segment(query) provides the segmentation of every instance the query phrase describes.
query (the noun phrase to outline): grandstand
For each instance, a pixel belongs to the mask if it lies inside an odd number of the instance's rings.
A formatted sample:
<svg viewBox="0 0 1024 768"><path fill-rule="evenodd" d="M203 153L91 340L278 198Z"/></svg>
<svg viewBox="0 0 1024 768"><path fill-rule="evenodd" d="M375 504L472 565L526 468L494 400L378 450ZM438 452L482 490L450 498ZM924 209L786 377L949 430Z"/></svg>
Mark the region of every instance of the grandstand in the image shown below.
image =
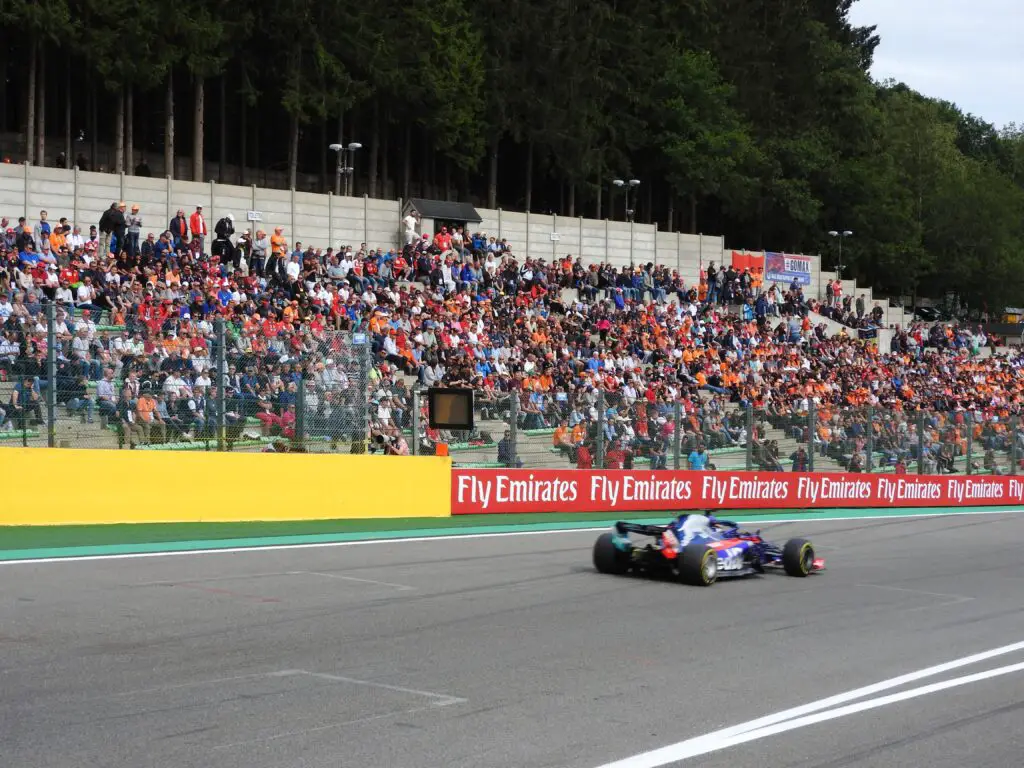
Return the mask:
<svg viewBox="0 0 1024 768"><path fill-rule="evenodd" d="M1016 420L1020 395L1019 358L981 358L982 339L962 327L927 330L850 280L839 282L811 256L806 284L766 280L714 237L668 233L638 224L483 210L472 228L426 219L402 226L395 202L0 165L0 215L6 219L0 280L0 444L168 450L370 450L397 454L431 452L443 441L460 465L479 466L690 468L839 471L1015 472L1021 447ZM425 429L419 388L439 381L478 388L478 428L471 434L438 434ZM707 284L713 261L721 284ZM206 239L188 236L201 225Z"/></svg>

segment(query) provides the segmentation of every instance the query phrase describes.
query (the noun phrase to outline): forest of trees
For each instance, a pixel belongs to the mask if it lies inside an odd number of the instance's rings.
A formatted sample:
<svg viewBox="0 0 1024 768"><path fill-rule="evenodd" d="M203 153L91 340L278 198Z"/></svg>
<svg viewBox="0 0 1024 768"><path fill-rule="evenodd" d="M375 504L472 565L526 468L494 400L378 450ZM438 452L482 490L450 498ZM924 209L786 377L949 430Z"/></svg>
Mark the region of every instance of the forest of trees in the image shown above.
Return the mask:
<svg viewBox="0 0 1024 768"><path fill-rule="evenodd" d="M191 178L203 179L204 163L283 170L294 185L299 174L316 174L323 189L333 188L332 142L359 141L357 193L459 199L487 206L622 219L625 201L610 183L614 178L641 179L634 205L637 219L675 230L723 234L729 246L824 254L826 265L837 258L829 230L853 230L842 249L847 273L893 293L939 296L951 290L975 307L1024 303L1024 132L1013 126L999 129L949 103L928 99L897 83L873 83L868 73L878 38L873 28L852 27L847 17L853 0L320 0L280 0L254 5L236 0L0 0L3 68L0 131L23 135L21 160L48 165L63 151L68 162L99 142L115 148L110 170L130 172L141 150L172 168L175 152L194 158Z"/></svg>

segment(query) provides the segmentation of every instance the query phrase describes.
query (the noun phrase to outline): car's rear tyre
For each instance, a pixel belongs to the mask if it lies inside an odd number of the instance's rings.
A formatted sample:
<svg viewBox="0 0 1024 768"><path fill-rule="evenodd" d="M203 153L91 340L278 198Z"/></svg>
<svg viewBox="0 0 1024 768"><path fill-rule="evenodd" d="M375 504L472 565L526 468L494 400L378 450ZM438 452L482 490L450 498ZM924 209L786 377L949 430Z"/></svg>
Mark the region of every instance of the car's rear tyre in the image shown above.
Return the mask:
<svg viewBox="0 0 1024 768"><path fill-rule="evenodd" d="M703 543L693 543L688 545L679 553L678 562L678 572L680 580L687 584L698 586L709 586L717 580L718 570L718 556L715 550Z"/></svg>
<svg viewBox="0 0 1024 768"><path fill-rule="evenodd" d="M594 545L593 552L593 560L595 568L602 573L618 575L624 574L628 571L630 560L630 554L616 546L616 535L609 532L599 536Z"/></svg>
<svg viewBox="0 0 1024 768"><path fill-rule="evenodd" d="M782 561L785 572L790 576L799 577L805 577L812 572L815 558L815 552L810 542L804 539L795 538L787 541L783 550Z"/></svg>

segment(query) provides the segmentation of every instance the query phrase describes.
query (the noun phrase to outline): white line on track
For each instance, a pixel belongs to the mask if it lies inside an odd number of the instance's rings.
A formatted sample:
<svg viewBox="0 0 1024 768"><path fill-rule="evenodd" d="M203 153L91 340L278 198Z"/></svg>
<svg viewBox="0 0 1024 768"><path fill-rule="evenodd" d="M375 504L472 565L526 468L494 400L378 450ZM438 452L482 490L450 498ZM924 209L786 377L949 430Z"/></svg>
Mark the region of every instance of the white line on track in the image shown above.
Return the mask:
<svg viewBox="0 0 1024 768"><path fill-rule="evenodd" d="M1024 671L1024 663L1018 663L919 687L853 704L846 703L929 677L1024 649L1024 641L969 656L876 683L671 745L600 766L598 768L657 768L791 730L881 707L952 688L1008 674Z"/></svg>
<svg viewBox="0 0 1024 768"><path fill-rule="evenodd" d="M405 716L437 708L466 703L467 699L430 691L421 690L330 674L312 672L304 670L282 670L265 675L271 677L306 676L336 683L346 683L424 697L432 700L429 704L401 710L366 716L353 719L259 737L254 737L243 742L235 742L213 746L211 750L223 750L302 736L348 726L366 723L382 719Z"/></svg>
<svg viewBox="0 0 1024 768"><path fill-rule="evenodd" d="M401 591L407 591L414 590L416 587L371 579L354 577L337 574L320 572L298 571L289 571L286 575L309 575L327 578L389 587Z"/></svg>
<svg viewBox="0 0 1024 768"><path fill-rule="evenodd" d="M460 540L522 536L567 534L609 529L610 522L593 525L562 529L414 536L347 541L333 541L306 543L250 546L152 552L50 557L10 560L0 560L0 566L5 566L119 560L275 551L294 549L324 548ZM792 523L848 522L852 521L906 519L933 519L943 517L974 515L1003 515L1018 514L1024 510L989 510L981 511L953 510L931 514L877 515L787 519L757 518L742 521L744 525L774 525Z"/></svg>
<svg viewBox="0 0 1024 768"><path fill-rule="evenodd" d="M855 584L854 587L872 588L890 591L913 594L917 594L929 597L943 598L943 602L934 603L904 610L904 614L926 610L945 607L975 600L975 598L970 596L958 595L946 593L938 593L921 590L886 585L870 584Z"/></svg>
<svg viewBox="0 0 1024 768"><path fill-rule="evenodd" d="M268 674L272 677L281 677L303 675L333 682L339 682L409 694L434 699L434 706L442 707L456 704L465 703L467 699L436 692L410 688L325 673L320 673L303 670L283 670Z"/></svg>
<svg viewBox="0 0 1024 768"><path fill-rule="evenodd" d="M939 593L909 588L886 585L863 583L865 584L854 584L855 587L873 588L882 590L924 595L926 596L942 598L950 598L958 600L973 600L973 597L946 593Z"/></svg>

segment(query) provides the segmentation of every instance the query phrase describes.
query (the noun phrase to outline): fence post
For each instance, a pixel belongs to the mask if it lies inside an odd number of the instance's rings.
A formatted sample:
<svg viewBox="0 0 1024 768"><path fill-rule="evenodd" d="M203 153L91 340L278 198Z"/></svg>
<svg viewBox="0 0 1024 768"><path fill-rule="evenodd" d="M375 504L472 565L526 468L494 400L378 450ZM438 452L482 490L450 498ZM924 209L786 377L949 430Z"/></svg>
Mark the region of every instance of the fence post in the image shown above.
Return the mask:
<svg viewBox="0 0 1024 768"><path fill-rule="evenodd" d="M56 328L56 303L50 300L46 305L47 341L46 372L47 383L46 398L47 446L51 448L56 447L56 423L57 386L56 373L57 369Z"/></svg>
<svg viewBox="0 0 1024 768"><path fill-rule="evenodd" d="M1010 435L1011 439L1010 458L1010 475L1017 475L1018 453L1018 442L1017 444L1019 425L1019 416L1012 416L1010 422Z"/></svg>
<svg viewBox="0 0 1024 768"><path fill-rule="evenodd" d="M924 473L924 459L923 455L924 447L924 411L919 411L917 415L918 459L918 474L923 475Z"/></svg>
<svg viewBox="0 0 1024 768"><path fill-rule="evenodd" d="M529 259L531 257L530 250L531 224L531 214L529 210L525 211L526 228L525 258Z"/></svg>
<svg viewBox="0 0 1024 768"><path fill-rule="evenodd" d="M682 276L681 261L681 233L676 232L676 271Z"/></svg>
<svg viewBox="0 0 1024 768"><path fill-rule="evenodd" d="M290 220L289 227L290 235L289 240L292 244L301 239L296 228L296 191L293 185L290 190ZM287 252L286 254L286 262L287 260Z"/></svg>
<svg viewBox="0 0 1024 768"><path fill-rule="evenodd" d="M334 196L330 189L327 194L328 198L328 247L333 247L334 243L334 214L333 209L334 205L333 200Z"/></svg>
<svg viewBox="0 0 1024 768"><path fill-rule="evenodd" d="M745 469L750 472L753 468L753 407L750 402L745 406L744 413L745 428L747 438L745 448Z"/></svg>
<svg viewBox="0 0 1024 768"><path fill-rule="evenodd" d="M816 430L816 405L813 398L809 399L808 422L808 469L811 473L815 471L815 462L816 448L815 444Z"/></svg>
<svg viewBox="0 0 1024 768"><path fill-rule="evenodd" d="M677 401L673 406L674 418L673 447L674 457L674 470L681 470L682 431L683 430L682 419L682 403Z"/></svg>
<svg viewBox="0 0 1024 768"><path fill-rule="evenodd" d="M296 397L294 433L292 444L294 449L303 450L306 444L306 377L307 373L304 369L299 372L299 378Z"/></svg>
<svg viewBox="0 0 1024 768"><path fill-rule="evenodd" d="M216 398L216 384L203 399L203 422L204 426L203 433L204 451L210 452L211 448L211 441L210 437L214 434L216 419L216 403L211 401L211 397Z"/></svg>
<svg viewBox="0 0 1024 768"><path fill-rule="evenodd" d="M605 464L605 437L604 432L606 412L605 411L604 392L598 392L597 403L597 430L595 450L595 468L599 469L603 469Z"/></svg>
<svg viewBox="0 0 1024 768"><path fill-rule="evenodd" d="M368 453L370 430L370 413L368 401L368 397L370 362L370 346L369 341L365 334L359 333L350 337L353 344L357 344L359 348L359 398L358 405L360 410L361 434L359 438L361 444L359 453Z"/></svg>
<svg viewBox="0 0 1024 768"><path fill-rule="evenodd" d="M872 473L874 446L874 436L873 432L874 418L874 410L873 406L869 406L867 412L867 429L866 450L867 456L865 464L865 473Z"/></svg>
<svg viewBox="0 0 1024 768"><path fill-rule="evenodd" d="M420 452L419 433L420 435L420 410L421 406L420 395L420 389L414 388L412 394L412 403L411 424L412 438L410 447L412 456L418 456Z"/></svg>
<svg viewBox="0 0 1024 768"><path fill-rule="evenodd" d="M552 232L550 237L551 243L551 255L552 263L555 263L557 256L557 243L556 238L558 235L558 227L557 222L558 218L557 214L552 214Z"/></svg>
<svg viewBox="0 0 1024 768"><path fill-rule="evenodd" d="M510 435L510 448L511 454L508 458L508 468L515 468L518 463L518 423L519 401L518 395L514 391L510 394L509 411L509 417L508 427Z"/></svg>
<svg viewBox="0 0 1024 768"><path fill-rule="evenodd" d="M21 425L22 447L27 447L28 415L26 408L27 400L25 393L26 379L24 375L20 375L20 387L18 391L19 405L22 408L20 416Z"/></svg>
<svg viewBox="0 0 1024 768"><path fill-rule="evenodd" d="M216 181L212 179L209 182L210 193L209 221L216 223L218 219L217 216L217 206ZM246 220L245 218L240 218L239 221L241 227L241 221ZM204 241L204 249L206 248L206 244ZM253 232L253 236L255 236L255 232Z"/></svg>
<svg viewBox="0 0 1024 768"><path fill-rule="evenodd" d="M226 331L223 319L217 319L214 324L215 342L215 363L216 375L215 408L217 451L224 451L226 440L226 396L225 381L227 368L226 363ZM247 418L247 413L240 414L243 419Z"/></svg>
<svg viewBox="0 0 1024 768"><path fill-rule="evenodd" d="M972 468L973 446L973 438L974 416L972 411L967 411L965 420L966 428L966 473L969 477L973 472Z"/></svg>
<svg viewBox="0 0 1024 768"><path fill-rule="evenodd" d="M73 214L72 225L81 225L78 220L79 194L79 167L75 163L73 171Z"/></svg>
<svg viewBox="0 0 1024 768"><path fill-rule="evenodd" d="M629 224L629 245L630 267L632 270L634 267L634 223L631 217Z"/></svg>

